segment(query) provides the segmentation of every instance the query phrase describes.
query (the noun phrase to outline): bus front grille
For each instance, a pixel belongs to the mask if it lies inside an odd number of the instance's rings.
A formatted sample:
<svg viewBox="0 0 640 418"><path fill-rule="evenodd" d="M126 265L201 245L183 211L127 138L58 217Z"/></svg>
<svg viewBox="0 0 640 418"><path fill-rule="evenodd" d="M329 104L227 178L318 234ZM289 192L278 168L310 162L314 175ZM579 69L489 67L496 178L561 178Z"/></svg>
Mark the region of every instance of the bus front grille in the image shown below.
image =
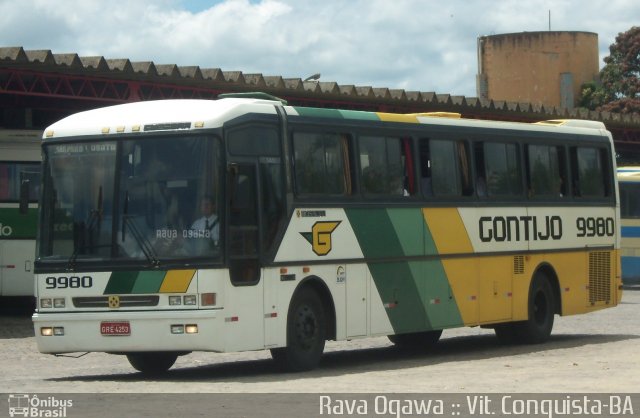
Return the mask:
<svg viewBox="0 0 640 418"><path fill-rule="evenodd" d="M610 302L611 298L611 257L610 252L593 252L589 254L589 301L592 305L598 302Z"/></svg>
<svg viewBox="0 0 640 418"><path fill-rule="evenodd" d="M119 296L119 308L138 307L150 307L157 306L159 301L159 296L149 295L129 295L125 296ZM109 296L101 296L99 297L76 297L72 298L74 307L79 308L109 308Z"/></svg>

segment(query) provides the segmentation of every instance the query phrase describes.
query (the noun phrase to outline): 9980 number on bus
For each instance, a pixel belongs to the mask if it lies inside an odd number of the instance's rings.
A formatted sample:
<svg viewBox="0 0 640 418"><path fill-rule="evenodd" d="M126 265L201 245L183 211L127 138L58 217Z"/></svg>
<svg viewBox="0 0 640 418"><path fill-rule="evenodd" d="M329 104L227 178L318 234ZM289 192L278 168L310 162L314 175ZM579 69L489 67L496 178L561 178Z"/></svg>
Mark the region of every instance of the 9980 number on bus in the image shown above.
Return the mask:
<svg viewBox="0 0 640 418"><path fill-rule="evenodd" d="M615 223L613 218L609 217L606 218L602 217L579 217L576 221L576 226L578 230L577 237L594 237L613 236L615 232Z"/></svg>
<svg viewBox="0 0 640 418"><path fill-rule="evenodd" d="M92 276L76 276L64 277L66 276L56 277L50 276L45 279L46 287L47 289L51 289L82 288L91 288L93 283L92 282Z"/></svg>

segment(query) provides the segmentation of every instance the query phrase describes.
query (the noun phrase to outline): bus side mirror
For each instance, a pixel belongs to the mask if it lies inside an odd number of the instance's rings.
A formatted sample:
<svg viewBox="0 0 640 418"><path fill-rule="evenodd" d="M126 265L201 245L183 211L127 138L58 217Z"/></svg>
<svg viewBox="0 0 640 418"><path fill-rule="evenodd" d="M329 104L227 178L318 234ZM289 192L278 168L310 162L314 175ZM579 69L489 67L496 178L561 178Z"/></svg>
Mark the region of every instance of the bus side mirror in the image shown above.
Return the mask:
<svg viewBox="0 0 640 418"><path fill-rule="evenodd" d="M25 215L28 213L29 206L30 184L29 180L23 180L20 185L19 208L19 213Z"/></svg>

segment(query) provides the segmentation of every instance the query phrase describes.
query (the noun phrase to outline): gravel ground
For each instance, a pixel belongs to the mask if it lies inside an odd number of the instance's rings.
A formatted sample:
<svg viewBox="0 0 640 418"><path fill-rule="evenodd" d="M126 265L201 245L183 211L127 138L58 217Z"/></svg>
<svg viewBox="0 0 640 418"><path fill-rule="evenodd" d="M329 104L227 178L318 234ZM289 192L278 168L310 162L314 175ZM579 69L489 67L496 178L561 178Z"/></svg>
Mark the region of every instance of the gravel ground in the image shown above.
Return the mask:
<svg viewBox="0 0 640 418"><path fill-rule="evenodd" d="M427 352L403 352L393 347L386 338L372 338L345 342L329 342L320 368L311 372L296 374L287 374L278 372L267 351L223 354L209 353L194 353L180 358L168 374L159 378L146 378L132 369L124 357L94 352L79 358L56 357L37 352L30 316L4 313L0 320L0 393L30 392L55 393L268 393L306 392L311 393L342 393L359 392L382 393L489 392L598 392L603 393L638 392L640 387L640 290L625 290L622 305L587 315L556 318L553 335L548 343L532 346L500 346L491 330L468 328L445 331L439 345Z"/></svg>

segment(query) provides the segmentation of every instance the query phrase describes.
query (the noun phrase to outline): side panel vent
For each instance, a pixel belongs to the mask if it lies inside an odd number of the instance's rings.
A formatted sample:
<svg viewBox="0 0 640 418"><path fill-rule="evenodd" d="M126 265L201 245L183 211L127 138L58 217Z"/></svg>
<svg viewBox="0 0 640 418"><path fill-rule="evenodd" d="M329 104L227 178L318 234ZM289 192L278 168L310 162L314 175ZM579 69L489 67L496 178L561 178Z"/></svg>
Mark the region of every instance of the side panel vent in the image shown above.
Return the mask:
<svg viewBox="0 0 640 418"><path fill-rule="evenodd" d="M520 255L516 256L514 256L513 264L513 268L514 274L518 275L520 274L524 274L524 256Z"/></svg>
<svg viewBox="0 0 640 418"><path fill-rule="evenodd" d="M611 256L610 252L593 252L589 254L589 303L594 304L600 302L611 302Z"/></svg>

